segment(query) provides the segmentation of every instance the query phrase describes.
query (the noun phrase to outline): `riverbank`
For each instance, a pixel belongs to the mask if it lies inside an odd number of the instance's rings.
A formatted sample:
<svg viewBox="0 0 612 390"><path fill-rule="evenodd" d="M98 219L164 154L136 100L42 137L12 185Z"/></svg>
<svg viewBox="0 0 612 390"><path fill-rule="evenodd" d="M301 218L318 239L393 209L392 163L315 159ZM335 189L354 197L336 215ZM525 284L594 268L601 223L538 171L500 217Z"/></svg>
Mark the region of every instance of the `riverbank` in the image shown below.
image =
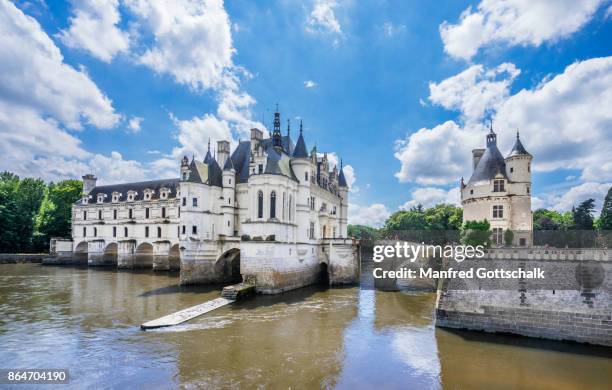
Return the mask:
<svg viewBox="0 0 612 390"><path fill-rule="evenodd" d="M49 253L24 254L12 254L0 253L0 264L9 264L32 263L42 263L44 258L49 256Z"/></svg>

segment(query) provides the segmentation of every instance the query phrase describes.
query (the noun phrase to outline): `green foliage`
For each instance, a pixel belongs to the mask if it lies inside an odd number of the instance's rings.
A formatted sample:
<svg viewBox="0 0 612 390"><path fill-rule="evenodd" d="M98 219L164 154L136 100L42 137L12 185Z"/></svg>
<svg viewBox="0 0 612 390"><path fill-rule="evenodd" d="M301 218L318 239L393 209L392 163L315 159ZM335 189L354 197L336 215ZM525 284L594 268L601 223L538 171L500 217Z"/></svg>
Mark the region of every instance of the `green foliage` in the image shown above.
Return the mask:
<svg viewBox="0 0 612 390"><path fill-rule="evenodd" d="M534 230L568 230L572 228L573 224L573 220L571 212L560 213L559 211L544 209L538 209L533 214L533 222Z"/></svg>
<svg viewBox="0 0 612 390"><path fill-rule="evenodd" d="M398 211L391 215L386 221L383 229L388 232L407 230L460 230L462 221L462 209L453 205L445 204L441 204L430 208L424 209L420 204L410 209Z"/></svg>
<svg viewBox="0 0 612 390"><path fill-rule="evenodd" d="M367 246L371 246L374 242L380 238L380 230L372 227L361 225L348 225L348 237L355 237L361 241L362 245Z"/></svg>
<svg viewBox="0 0 612 390"><path fill-rule="evenodd" d="M612 230L612 187L610 187L604 201L601 212L598 222L598 228L601 230Z"/></svg>
<svg viewBox="0 0 612 390"><path fill-rule="evenodd" d="M506 246L512 246L514 237L514 233L510 229L506 229L504 233L504 242Z"/></svg>
<svg viewBox="0 0 612 390"><path fill-rule="evenodd" d="M81 196L81 182L73 180L47 185L40 179L27 178L21 179L17 176L8 172L2 172L0 176L0 235L0 252L27 252L44 250L48 249L48 239L55 236L62 237L70 237L71 215L72 204Z"/></svg>
<svg viewBox="0 0 612 390"><path fill-rule="evenodd" d="M572 209L573 229L578 230L594 230L594 223L593 213L595 208L594 205L595 201L591 198L580 203L577 207L573 207Z"/></svg>
<svg viewBox="0 0 612 390"><path fill-rule="evenodd" d="M465 245L482 245L485 247L491 247L491 238L492 232L490 229L490 224L488 220L485 219L481 221L467 221L463 223L461 230L461 243Z"/></svg>

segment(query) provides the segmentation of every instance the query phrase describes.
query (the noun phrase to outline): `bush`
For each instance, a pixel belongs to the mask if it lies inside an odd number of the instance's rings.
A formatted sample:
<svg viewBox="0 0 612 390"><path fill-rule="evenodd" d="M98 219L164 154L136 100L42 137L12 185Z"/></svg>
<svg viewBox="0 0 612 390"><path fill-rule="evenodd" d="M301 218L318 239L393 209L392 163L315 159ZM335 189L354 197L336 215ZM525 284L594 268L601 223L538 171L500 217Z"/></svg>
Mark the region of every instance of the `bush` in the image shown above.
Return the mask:
<svg viewBox="0 0 612 390"><path fill-rule="evenodd" d="M241 241L250 241L251 239L251 237L249 235L245 234L241 236Z"/></svg>
<svg viewBox="0 0 612 390"><path fill-rule="evenodd" d="M270 235L266 237L266 241L276 241L275 239L275 235L273 234L271 235Z"/></svg>
<svg viewBox="0 0 612 390"><path fill-rule="evenodd" d="M514 237L514 233L509 229L507 229L504 233L504 241L506 246L512 246Z"/></svg>
<svg viewBox="0 0 612 390"><path fill-rule="evenodd" d="M467 221L463 223L461 230L461 243L465 245L481 245L487 248L491 246L491 236L490 223L486 219L481 221Z"/></svg>

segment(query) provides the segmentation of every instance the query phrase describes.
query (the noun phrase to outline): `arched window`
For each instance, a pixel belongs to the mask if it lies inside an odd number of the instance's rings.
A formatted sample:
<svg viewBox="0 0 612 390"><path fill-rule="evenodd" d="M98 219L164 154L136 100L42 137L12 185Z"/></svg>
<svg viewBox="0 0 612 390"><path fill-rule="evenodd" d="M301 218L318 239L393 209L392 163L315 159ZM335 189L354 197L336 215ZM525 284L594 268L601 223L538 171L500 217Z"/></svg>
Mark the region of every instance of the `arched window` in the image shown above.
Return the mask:
<svg viewBox="0 0 612 390"><path fill-rule="evenodd" d="M162 230L161 227L157 227L157 237L160 238L161 238L162 234Z"/></svg>
<svg viewBox="0 0 612 390"><path fill-rule="evenodd" d="M258 212L257 214L258 218L263 218L263 193L264 192L260 191L258 193Z"/></svg>
<svg viewBox="0 0 612 390"><path fill-rule="evenodd" d="M276 195L275 191L272 191L270 201L270 218L276 218Z"/></svg>

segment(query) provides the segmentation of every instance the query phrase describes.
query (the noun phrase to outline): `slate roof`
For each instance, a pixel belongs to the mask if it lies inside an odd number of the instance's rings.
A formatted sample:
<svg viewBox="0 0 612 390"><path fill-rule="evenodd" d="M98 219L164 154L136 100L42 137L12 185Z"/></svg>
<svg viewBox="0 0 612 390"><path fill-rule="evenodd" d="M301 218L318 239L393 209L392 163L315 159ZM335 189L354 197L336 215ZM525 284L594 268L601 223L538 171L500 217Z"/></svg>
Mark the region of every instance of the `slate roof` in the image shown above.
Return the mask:
<svg viewBox="0 0 612 390"><path fill-rule="evenodd" d="M186 181L190 182L207 184L222 187L222 171L216 160L209 156L208 163L193 160L190 164L189 168L190 172L188 179Z"/></svg>
<svg viewBox="0 0 612 390"><path fill-rule="evenodd" d="M229 156L226 160L226 161L223 168L224 171L229 171L233 169L235 169L231 158Z"/></svg>
<svg viewBox="0 0 612 390"><path fill-rule="evenodd" d="M283 151L280 151L273 147L269 146L266 151L267 155L266 166L264 173L269 174L273 174L282 175L290 178L296 181L298 181L292 169L290 162L291 159L290 156Z"/></svg>
<svg viewBox="0 0 612 390"><path fill-rule="evenodd" d="M307 158L309 157L305 143L302 133L303 132L300 132L295 149L293 153L293 157L296 158Z"/></svg>
<svg viewBox="0 0 612 390"><path fill-rule="evenodd" d="M134 201L144 200L144 192L146 189L150 189L154 191L151 199L159 199L159 192L162 187L165 187L169 189L168 199L175 198L179 184L179 178L174 178L172 179L167 179L129 183L115 184L111 185L97 186L92 189L89 194L91 204L97 203L97 198L100 193L106 194L104 201L104 203L112 203L112 193L117 192L121 194L119 201L127 201L128 190L137 191ZM81 200L79 200L75 203L81 204Z"/></svg>
<svg viewBox="0 0 612 390"><path fill-rule="evenodd" d="M248 181L249 175L249 169L251 145L250 140L246 141L240 141L238 145L230 157L237 174L237 183L244 183ZM287 154L283 153L288 158L294 151L294 145L290 137L285 135L281 140L284 149ZM261 144L267 154L271 154L270 150L274 149L272 145L272 138L262 139ZM289 166L289 172L285 167L281 168L280 166L284 166L284 162L280 162L279 171L275 168L272 170L276 172L278 171L291 178L295 179L296 178ZM278 152L274 151L274 153L279 154Z"/></svg>
<svg viewBox="0 0 612 390"><path fill-rule="evenodd" d="M512 149L508 155L507 157L509 157L521 155L530 155L526 150L520 140L518 133L517 134L517 135L515 143Z"/></svg>
<svg viewBox="0 0 612 390"><path fill-rule="evenodd" d="M338 186L341 187L348 187L345 177L344 173L343 172L343 168L341 167L339 176L338 181Z"/></svg>
<svg viewBox="0 0 612 390"><path fill-rule="evenodd" d="M483 155L480 159L468 183L469 184L478 184L493 179L498 173L507 179L506 172L506 166L504 158L498 149L495 142L491 142L487 147Z"/></svg>

